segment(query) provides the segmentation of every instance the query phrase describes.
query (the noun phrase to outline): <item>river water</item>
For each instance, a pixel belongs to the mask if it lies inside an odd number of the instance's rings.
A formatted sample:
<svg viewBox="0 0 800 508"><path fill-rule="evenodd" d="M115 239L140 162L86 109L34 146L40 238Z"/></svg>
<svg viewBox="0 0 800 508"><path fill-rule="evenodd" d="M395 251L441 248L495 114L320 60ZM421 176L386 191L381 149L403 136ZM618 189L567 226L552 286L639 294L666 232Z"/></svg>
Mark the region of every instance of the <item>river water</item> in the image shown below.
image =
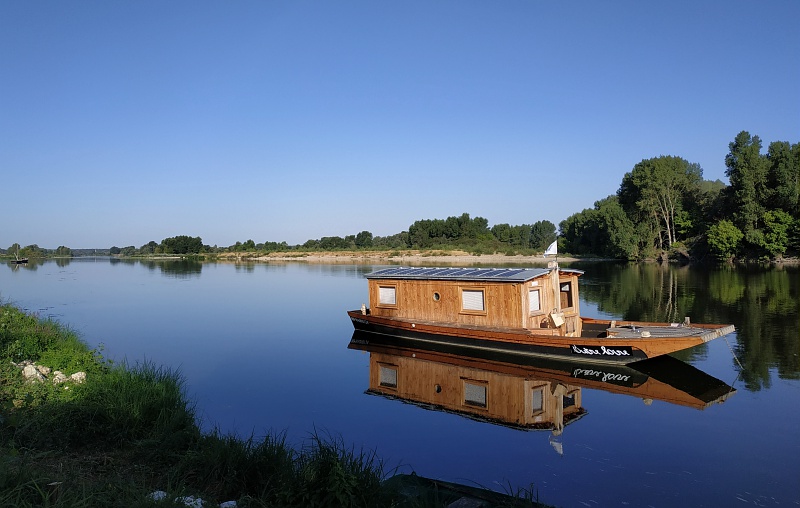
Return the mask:
<svg viewBox="0 0 800 508"><path fill-rule="evenodd" d="M586 271L580 281L583 316L664 321L722 322L735 324L738 332L678 355L680 360L662 365L658 373L604 372L600 369L555 368L535 362L515 363L503 358L479 359L381 347L356 338L345 312L367 302L366 273L380 267L371 265L271 264L234 265L180 261L145 262L86 258L21 266L0 264L0 299L68 325L113 361L150 362L180 370L206 430L214 427L245 436L284 432L289 442L300 447L312 433L334 436L357 449L374 450L388 469L505 491L532 488L543 502L563 506L797 506L800 502L800 285L797 268L698 268L602 263L569 265ZM373 371L387 365L402 368L395 384L416 383L446 395L450 376L460 383L473 378L491 387L489 404L535 414L535 429L523 429L489 407L461 409L437 402L427 388L414 401L370 381L371 357ZM538 392L524 404L511 403L518 390Z"/></svg>

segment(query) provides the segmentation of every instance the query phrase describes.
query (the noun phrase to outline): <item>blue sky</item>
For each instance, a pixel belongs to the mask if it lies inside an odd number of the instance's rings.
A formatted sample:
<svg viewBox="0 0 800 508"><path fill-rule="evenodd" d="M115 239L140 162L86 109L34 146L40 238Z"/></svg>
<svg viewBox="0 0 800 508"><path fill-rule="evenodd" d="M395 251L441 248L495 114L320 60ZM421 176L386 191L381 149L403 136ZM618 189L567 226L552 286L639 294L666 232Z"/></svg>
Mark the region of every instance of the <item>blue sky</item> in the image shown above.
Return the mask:
<svg viewBox="0 0 800 508"><path fill-rule="evenodd" d="M0 194L5 216L0 226L0 248L16 243L81 248L138 245L176 235L201 236L205 244L225 246L244 240L301 242L326 236L343 236L365 230L384 237L405 230L413 221L468 213L498 223L559 222L616 191L624 174L642 159L672 154L700 164L705 178L726 180L724 160L729 144L741 129L761 137L765 147L772 141L800 142L800 1L596 2L490 1L114 1L49 2L0 0Z"/></svg>

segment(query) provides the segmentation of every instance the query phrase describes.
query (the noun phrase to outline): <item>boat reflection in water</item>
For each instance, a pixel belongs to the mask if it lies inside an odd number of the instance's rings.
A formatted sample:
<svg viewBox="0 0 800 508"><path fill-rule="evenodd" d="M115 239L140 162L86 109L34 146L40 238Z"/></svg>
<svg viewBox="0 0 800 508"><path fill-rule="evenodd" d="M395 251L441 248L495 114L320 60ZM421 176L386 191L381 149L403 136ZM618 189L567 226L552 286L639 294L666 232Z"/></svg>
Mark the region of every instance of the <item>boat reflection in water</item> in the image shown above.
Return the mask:
<svg viewBox="0 0 800 508"><path fill-rule="evenodd" d="M552 431L551 444L561 454L560 436L565 426L575 422L587 413L582 401L582 387L637 397L649 404L654 400L700 409L722 402L736 391L731 386L675 358L664 356L628 365L593 364L584 362L573 363L542 357L534 357L462 348L434 342L424 342L355 331L348 348L370 352L369 388L366 393L404 401L424 408L454 413L466 417L523 430L547 430Z"/></svg>

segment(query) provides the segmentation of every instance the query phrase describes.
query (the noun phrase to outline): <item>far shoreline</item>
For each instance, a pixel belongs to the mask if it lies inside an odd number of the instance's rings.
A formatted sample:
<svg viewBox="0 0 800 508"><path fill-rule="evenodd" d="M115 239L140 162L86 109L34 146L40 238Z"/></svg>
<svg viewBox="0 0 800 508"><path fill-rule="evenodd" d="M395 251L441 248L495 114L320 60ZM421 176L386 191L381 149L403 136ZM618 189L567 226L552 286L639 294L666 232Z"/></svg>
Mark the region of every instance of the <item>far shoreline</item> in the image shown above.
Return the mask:
<svg viewBox="0 0 800 508"><path fill-rule="evenodd" d="M511 264L515 265L544 264L556 260L564 262L583 261L601 261L597 258L583 259L568 257L533 255L473 254L462 251L427 251L406 250L402 251L341 251L319 252L278 252L262 255L255 253L222 253L215 256L217 261L250 262L302 262L318 264L359 264L382 263L420 265L429 264L472 265L496 265Z"/></svg>

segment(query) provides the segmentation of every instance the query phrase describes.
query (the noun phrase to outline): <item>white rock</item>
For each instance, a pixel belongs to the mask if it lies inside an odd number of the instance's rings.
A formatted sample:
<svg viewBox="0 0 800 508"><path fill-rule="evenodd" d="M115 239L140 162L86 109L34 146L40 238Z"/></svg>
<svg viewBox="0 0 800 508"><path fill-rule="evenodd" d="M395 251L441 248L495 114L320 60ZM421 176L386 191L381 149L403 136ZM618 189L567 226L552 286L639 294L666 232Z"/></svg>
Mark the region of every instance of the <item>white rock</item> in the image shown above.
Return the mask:
<svg viewBox="0 0 800 508"><path fill-rule="evenodd" d="M74 382L79 384L84 382L86 379L86 373L84 372L78 372L73 374L72 374L69 379Z"/></svg>
<svg viewBox="0 0 800 508"><path fill-rule="evenodd" d="M236 501L225 501L227 502L220 503L219 507L222 508L237 508L238 505Z"/></svg>
<svg viewBox="0 0 800 508"><path fill-rule="evenodd" d="M60 371L56 371L53 373L52 380L53 384L59 384L65 382L68 378Z"/></svg>
<svg viewBox="0 0 800 508"><path fill-rule="evenodd" d="M160 491L155 491L149 494L148 497L151 500L156 501L160 501L166 498L167 494L166 492L162 491L158 490Z"/></svg>
<svg viewBox="0 0 800 508"><path fill-rule="evenodd" d="M196 498L193 496L185 496L183 497L179 497L174 500L177 502L182 502L186 506L192 508L204 508L204 501L200 498Z"/></svg>
<svg viewBox="0 0 800 508"><path fill-rule="evenodd" d="M26 365L23 369L22 373L24 378L29 382L43 382L44 378L40 372L32 365Z"/></svg>

